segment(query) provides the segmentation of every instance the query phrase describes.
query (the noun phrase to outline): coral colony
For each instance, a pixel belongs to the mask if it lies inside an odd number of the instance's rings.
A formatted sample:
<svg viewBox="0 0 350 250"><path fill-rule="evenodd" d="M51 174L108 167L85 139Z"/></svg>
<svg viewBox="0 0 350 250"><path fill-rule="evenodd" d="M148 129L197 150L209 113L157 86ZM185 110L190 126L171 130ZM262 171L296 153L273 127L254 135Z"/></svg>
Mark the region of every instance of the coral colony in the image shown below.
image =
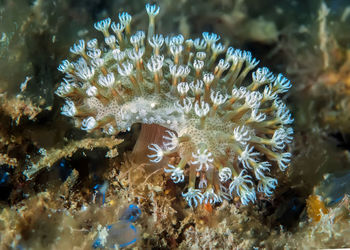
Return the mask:
<svg viewBox="0 0 350 250"><path fill-rule="evenodd" d="M62 114L74 118L77 126L89 132L99 130L109 135L128 130L135 123L160 125L168 129L161 145L153 144L149 145L149 160L154 163L164 162L170 156L177 156L178 161L172 164L165 164L164 170L176 184L189 181L182 195L191 208L203 203L216 203L239 196L242 205L256 202L257 192L270 197L277 184L277 180L273 176L271 169L286 170L292 157L288 146L292 141L293 130L289 126L293 121L290 112L279 96L291 88L291 82L281 74L275 75L265 67L255 69L259 62L247 51L227 47L219 42L220 36L213 33L204 32L201 38L185 39L182 35L166 36L155 32L155 19L160 10L159 6L146 4L146 10L150 20L147 33L141 30L134 31L132 25L132 16L125 12L119 14L119 22L111 22L110 18L95 23L94 28L103 33L105 43L100 43L97 38L89 41L80 40L69 49L77 59L74 63L65 59L57 68L66 75L55 94L65 98L66 103L62 108ZM253 70L250 78L246 76Z"/></svg>

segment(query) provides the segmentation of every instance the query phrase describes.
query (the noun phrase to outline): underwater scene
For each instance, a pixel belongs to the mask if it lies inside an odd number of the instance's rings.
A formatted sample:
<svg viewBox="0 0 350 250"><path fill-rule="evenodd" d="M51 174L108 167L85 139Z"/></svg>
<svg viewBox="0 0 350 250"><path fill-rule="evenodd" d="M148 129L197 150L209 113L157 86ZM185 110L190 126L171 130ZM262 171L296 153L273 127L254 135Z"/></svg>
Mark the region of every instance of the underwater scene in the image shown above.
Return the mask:
<svg viewBox="0 0 350 250"><path fill-rule="evenodd" d="M266 0L157 0L80 0L0 0L0 249L195 249L323 249L350 248L350 0L294 0L288 1Z"/></svg>

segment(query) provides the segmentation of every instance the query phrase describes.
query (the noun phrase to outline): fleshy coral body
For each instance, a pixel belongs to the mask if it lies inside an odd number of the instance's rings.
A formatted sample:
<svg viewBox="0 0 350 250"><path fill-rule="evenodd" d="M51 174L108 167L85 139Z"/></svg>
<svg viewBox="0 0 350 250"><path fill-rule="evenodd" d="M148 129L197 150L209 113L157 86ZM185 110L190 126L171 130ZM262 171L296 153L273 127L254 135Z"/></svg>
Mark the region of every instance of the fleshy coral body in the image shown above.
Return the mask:
<svg viewBox="0 0 350 250"><path fill-rule="evenodd" d="M76 62L63 61L58 69L65 74L64 80L58 88L56 94L67 99L61 113L74 118L78 127L88 131L101 130L110 135L127 130L135 123L150 124L157 124L168 129L162 145L154 144L149 145L149 157L151 162L159 163L165 156L178 155L180 160L173 165L169 164L163 169L176 184L188 180L187 191L182 194L190 206L196 206L201 203L216 203L239 195L242 205L256 201L257 191L270 197L277 184L277 180L269 175L271 167L285 171L291 158L288 145L292 140L293 129L288 126L293 122L290 112L279 96L291 87L291 82L281 74L276 76L265 67L256 69L252 74L251 79L246 79L249 72L255 68L259 61L252 57L250 52L232 48L219 43L220 37L216 34L204 32L202 38L190 39L185 40L181 34L176 36L165 36L155 33L155 18L159 11L159 7L155 5L145 5L150 20L147 34L143 31L131 32L132 17L126 12L119 14L119 23L111 22L110 17L95 24L95 28L103 33L105 44L100 44L96 38L86 42L82 39L69 50L78 57Z"/></svg>

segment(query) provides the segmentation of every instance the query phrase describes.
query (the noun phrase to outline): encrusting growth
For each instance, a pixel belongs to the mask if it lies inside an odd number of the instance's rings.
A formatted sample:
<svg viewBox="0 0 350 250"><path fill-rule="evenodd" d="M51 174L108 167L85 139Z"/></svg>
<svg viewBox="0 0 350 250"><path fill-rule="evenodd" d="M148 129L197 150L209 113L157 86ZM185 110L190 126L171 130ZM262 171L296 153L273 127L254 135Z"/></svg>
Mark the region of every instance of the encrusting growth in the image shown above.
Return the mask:
<svg viewBox="0 0 350 250"><path fill-rule="evenodd" d="M119 14L119 23L112 22L110 18L95 23L94 27L103 33L105 43L99 43L96 38L86 42L82 39L69 50L78 58L74 63L65 59L57 69L66 75L55 93L66 99L66 103L62 108L62 114L74 118L78 127L87 131L101 130L109 135L128 130L134 123L155 124L168 128L162 145L153 144L148 145L150 162L159 163L166 156L178 156L179 161L171 164L165 164L164 170L175 183L188 182L186 191L181 194L191 207L203 203L218 203L238 195L243 205L256 201L258 192L270 197L277 185L277 180L273 178L271 168L285 170L291 159L288 145L292 142L293 129L289 126L293 121L290 112L279 96L291 88L291 82L280 73L276 76L265 67L256 69L249 79L248 75L259 63L249 52L227 47L219 42L220 36L205 31L202 38L186 39L181 35L165 36L156 33L156 17L160 10L159 6L146 4L146 8L149 18L149 25L147 33L140 30L133 33L132 18L127 12Z"/></svg>

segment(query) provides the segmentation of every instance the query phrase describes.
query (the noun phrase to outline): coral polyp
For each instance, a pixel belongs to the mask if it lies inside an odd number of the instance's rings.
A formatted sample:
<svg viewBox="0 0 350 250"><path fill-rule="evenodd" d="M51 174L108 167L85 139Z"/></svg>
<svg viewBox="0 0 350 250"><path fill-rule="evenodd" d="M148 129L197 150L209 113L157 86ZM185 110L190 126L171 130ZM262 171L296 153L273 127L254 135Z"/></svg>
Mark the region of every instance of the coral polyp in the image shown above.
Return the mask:
<svg viewBox="0 0 350 250"><path fill-rule="evenodd" d="M204 32L201 38L186 39L181 35L165 36L156 33L156 17L160 10L159 6L146 4L146 8L149 18L148 32L140 30L133 33L132 16L125 12L119 14L119 22L112 22L110 18L95 23L94 27L104 35L104 44L95 39L86 42L81 39L69 49L76 58L75 62L63 61L58 69L66 75L55 93L66 99L66 103L62 108L62 114L74 118L76 125L89 132L101 130L110 136L129 129L134 123L155 124L168 128L161 144L150 144L148 156L151 162L164 165L164 171L176 183L188 183L182 195L190 206L197 206L202 203L216 203L239 196L243 205L257 201L257 192L270 197L278 183L274 176L277 171L284 171L289 165L291 156L289 144L293 141L293 131L290 125L293 121L291 114L279 95L288 91L291 86L290 81L281 74L275 75L266 67L255 69L259 62L250 52L223 45L220 41L220 35ZM166 163L168 159L175 156L176 161ZM252 71L251 77L247 75Z"/></svg>

